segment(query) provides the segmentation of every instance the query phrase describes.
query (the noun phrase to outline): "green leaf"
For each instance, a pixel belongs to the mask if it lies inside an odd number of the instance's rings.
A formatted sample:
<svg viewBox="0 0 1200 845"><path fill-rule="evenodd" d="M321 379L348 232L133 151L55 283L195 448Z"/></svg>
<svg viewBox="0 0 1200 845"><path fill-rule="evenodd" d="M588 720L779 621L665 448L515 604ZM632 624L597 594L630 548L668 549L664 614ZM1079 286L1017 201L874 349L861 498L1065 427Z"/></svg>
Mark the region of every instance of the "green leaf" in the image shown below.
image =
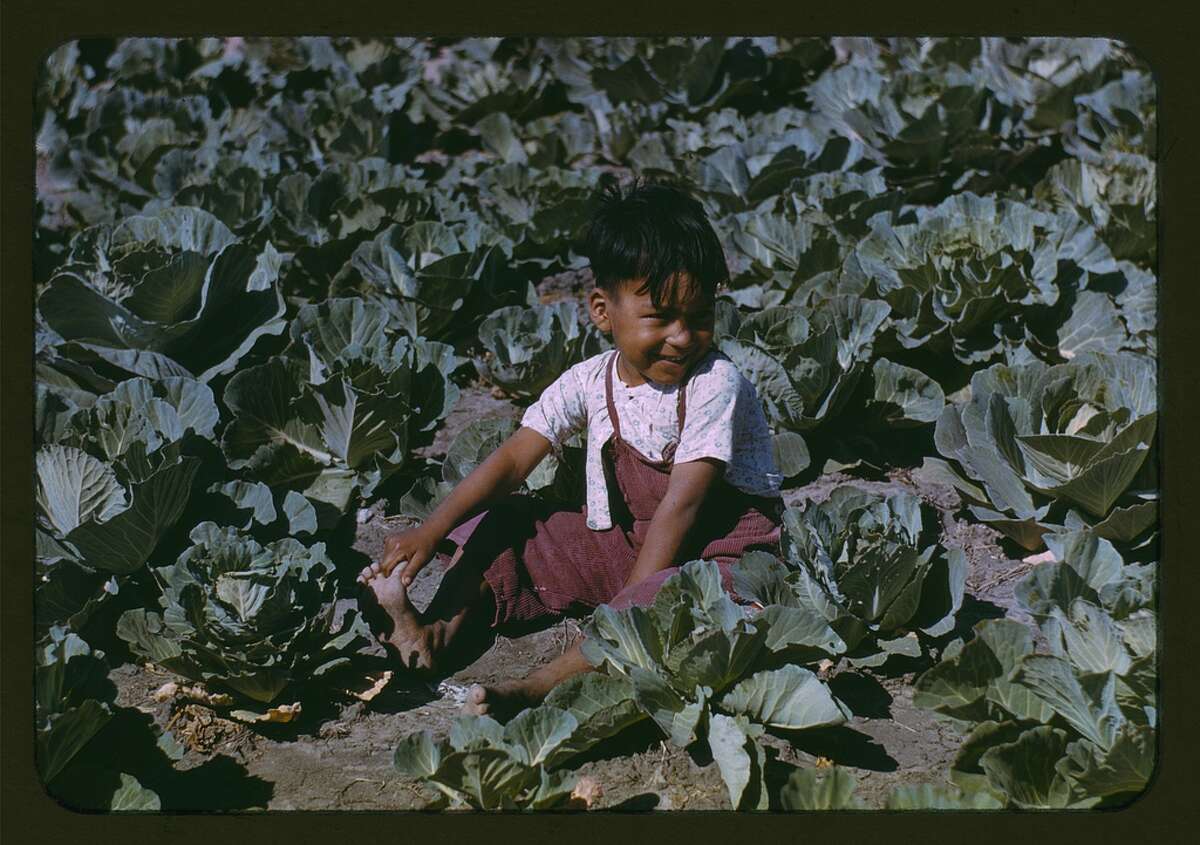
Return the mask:
<svg viewBox="0 0 1200 845"><path fill-rule="evenodd" d="M1070 359L1083 352L1117 353L1126 341L1128 336L1115 305L1106 294L1091 290L1080 292L1070 316L1058 331L1058 351L1065 358Z"/></svg>
<svg viewBox="0 0 1200 845"><path fill-rule="evenodd" d="M563 742L546 760L546 766L554 767L570 757L583 752L602 740L615 735L626 727L643 719L644 715L636 703L633 683L621 675L610 676L595 672L586 672L571 677L553 688L543 703L547 706L556 707L566 710L577 720L578 726L570 738Z"/></svg>
<svg viewBox="0 0 1200 845"><path fill-rule="evenodd" d="M833 696L828 687L811 672L794 665L789 665L779 669L759 672L735 685L720 701L720 706L731 713L744 715L758 723L793 730L840 725L848 719L847 710Z"/></svg>
<svg viewBox="0 0 1200 845"><path fill-rule="evenodd" d="M862 801L854 794L857 788L857 780L846 770L836 765L825 769L807 768L794 771L780 791L780 801L783 809L790 811L864 809Z"/></svg>
<svg viewBox="0 0 1200 845"><path fill-rule="evenodd" d="M436 774L440 768L443 752L441 745L433 740L431 731L423 730L402 736L397 745L393 758L395 768L404 776L416 778L427 778Z"/></svg>
<svg viewBox="0 0 1200 845"><path fill-rule="evenodd" d="M1156 759L1154 728L1126 723L1118 731L1111 748L1105 751L1087 741L1078 741L1068 745L1066 759L1060 762L1060 772L1075 781L1077 790L1084 796L1107 796L1140 793L1146 788L1153 773Z"/></svg>
<svg viewBox="0 0 1200 845"><path fill-rule="evenodd" d="M788 431L782 431L772 436L772 445L775 462L784 478L792 478L808 467L811 461L810 455L804 439L799 433Z"/></svg>
<svg viewBox="0 0 1200 845"><path fill-rule="evenodd" d="M1125 720L1115 700L1114 677L1111 672L1079 676L1067 660L1049 655L1028 655L1021 661L1012 682L1026 687L1050 706L1083 736L1103 748L1109 748L1120 724Z"/></svg>
<svg viewBox="0 0 1200 845"><path fill-rule="evenodd" d="M471 421L455 438L447 450L442 466L442 474L444 481L455 484L464 478L489 455L503 443L506 438L516 431L519 426L517 422L507 417L490 417Z"/></svg>
<svg viewBox="0 0 1200 845"><path fill-rule="evenodd" d="M504 726L504 742L520 752L518 758L527 765L534 766L544 763L564 741L568 740L580 724L574 715L565 710L545 705L524 710Z"/></svg>
<svg viewBox="0 0 1200 845"><path fill-rule="evenodd" d="M1051 648L1058 654L1066 656L1077 670L1083 673L1113 672L1118 675L1126 674L1131 664L1131 658L1125 647L1123 631L1104 610L1083 599L1077 599L1070 606L1068 614L1058 609L1052 615L1060 642L1052 643Z"/></svg>
<svg viewBox="0 0 1200 845"><path fill-rule="evenodd" d="M976 810L999 809L1005 805L993 795L983 789L963 790L948 784L935 784L924 783L917 785L901 785L893 788L886 799L885 808L889 810Z"/></svg>
<svg viewBox="0 0 1200 845"><path fill-rule="evenodd" d="M993 787L1004 792L1012 803L1023 808L1064 808L1071 802L1069 782L1055 768L1065 754L1069 740L1066 732L1049 726L1040 726L1026 731L1014 742L996 746L980 756L980 764Z"/></svg>
<svg viewBox="0 0 1200 845"><path fill-rule="evenodd" d="M38 766L43 782L48 784L112 718L112 713L108 706L93 699L87 699L77 707L70 708L52 718L48 729L39 730L37 737L37 756Z"/></svg>
<svg viewBox="0 0 1200 845"><path fill-rule="evenodd" d="M880 424L890 427L907 427L936 422L942 414L945 403L944 393L936 381L918 370L894 363L885 358L878 358L873 365L874 387L873 395L867 406L867 410Z"/></svg>
<svg viewBox="0 0 1200 845"><path fill-rule="evenodd" d="M37 452L37 478L36 501L41 511L59 534L66 535L82 524L91 520L106 521L127 508L126 494L112 469L102 462L79 449L67 446L50 445Z"/></svg>
<svg viewBox="0 0 1200 845"><path fill-rule="evenodd" d="M761 789L762 780L763 752L752 736L748 735L736 719L715 712L709 719L708 740L712 755L717 764L728 791L732 809L765 809L766 790ZM751 791L746 791L753 781L759 785L760 796L758 806L750 807L744 806L744 799L751 799Z"/></svg>
<svg viewBox="0 0 1200 845"><path fill-rule="evenodd" d="M119 574L133 572L147 561L162 537L179 519L189 499L193 480L200 467L199 458L187 457L163 466L135 487L129 507L103 522L89 521L78 526L65 537L80 553L84 562L98 569Z"/></svg>
<svg viewBox="0 0 1200 845"><path fill-rule="evenodd" d="M150 811L157 812L161 810L161 800L156 793L145 787L134 777L124 773L120 773L120 786L113 795L109 805L109 811Z"/></svg>
<svg viewBox="0 0 1200 845"><path fill-rule="evenodd" d="M665 681L653 672L637 666L630 668L629 676L635 689L635 699L641 709L651 717L666 734L672 743L678 747L685 747L696 739L696 730L706 709L707 700L701 689L697 691L697 697L690 701L683 698Z"/></svg>

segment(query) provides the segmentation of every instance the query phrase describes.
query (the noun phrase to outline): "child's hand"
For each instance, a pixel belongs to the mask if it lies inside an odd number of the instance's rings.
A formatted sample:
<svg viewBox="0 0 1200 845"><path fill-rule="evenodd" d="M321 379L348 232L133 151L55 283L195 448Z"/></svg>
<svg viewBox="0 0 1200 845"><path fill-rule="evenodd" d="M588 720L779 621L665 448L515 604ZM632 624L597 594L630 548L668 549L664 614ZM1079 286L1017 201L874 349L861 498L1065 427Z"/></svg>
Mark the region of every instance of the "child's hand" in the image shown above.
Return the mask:
<svg viewBox="0 0 1200 845"><path fill-rule="evenodd" d="M406 562L401 577L404 585L408 586L419 572L433 556L441 538L434 536L422 526L389 535L385 540L384 551L380 560L363 569L357 579L362 584L374 577L379 576L387 577L399 563Z"/></svg>

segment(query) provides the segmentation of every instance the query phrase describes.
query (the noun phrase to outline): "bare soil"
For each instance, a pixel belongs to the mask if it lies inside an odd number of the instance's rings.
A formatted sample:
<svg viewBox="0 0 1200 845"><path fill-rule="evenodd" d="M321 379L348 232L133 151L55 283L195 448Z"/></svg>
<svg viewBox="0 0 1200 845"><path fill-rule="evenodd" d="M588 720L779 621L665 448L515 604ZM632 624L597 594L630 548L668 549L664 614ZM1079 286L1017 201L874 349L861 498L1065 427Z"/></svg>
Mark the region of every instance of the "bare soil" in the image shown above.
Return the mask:
<svg viewBox="0 0 1200 845"><path fill-rule="evenodd" d="M398 774L391 759L399 738L422 729L444 737L471 683L495 681L524 674L561 652L578 631L578 622L570 620L519 638L500 637L478 661L435 686L396 674L377 696L364 702L336 687L365 689L387 666L378 644L364 648L361 666L338 680L328 701L306 702L299 718L291 723L248 726L229 720L222 708L181 700L156 702L153 692L173 677L159 670L127 663L113 673L121 704L139 709L188 749L173 765L182 778L192 770L221 772L221 788L201 788L217 779L195 777L195 788L177 789L164 806L174 809L416 810L429 805L436 792ZM831 730L767 734L769 792L783 782L794 766L837 764L848 768L859 781L859 795L871 806L880 807L895 784L942 781L962 737L912 703L912 681L931 661L896 658L878 669L854 670L843 662L829 670L830 684L855 714L847 724ZM598 747L573 764L577 772L598 782L602 791L592 809L639 810L728 810L728 794L715 763L666 743L648 719ZM924 486L903 470L882 481L868 481L840 474L828 474L802 487L786 491L787 504L824 499L837 484L847 483L882 491L911 490L940 510L946 545L965 548L970 565L967 592L957 631L965 632L980 619L1005 615L1026 621L1013 605L1012 586L1027 565L1008 557L991 529L955 518L955 494L947 488ZM493 398L485 386L466 387L463 399L429 454L435 456L458 428L477 415L520 413L509 401ZM353 548L367 559L380 555L385 536L406 523L385 517L379 503L360 516ZM435 562L421 571L412 588L413 601L421 608L432 598L444 568ZM341 602L343 611L356 604L349 596Z"/></svg>

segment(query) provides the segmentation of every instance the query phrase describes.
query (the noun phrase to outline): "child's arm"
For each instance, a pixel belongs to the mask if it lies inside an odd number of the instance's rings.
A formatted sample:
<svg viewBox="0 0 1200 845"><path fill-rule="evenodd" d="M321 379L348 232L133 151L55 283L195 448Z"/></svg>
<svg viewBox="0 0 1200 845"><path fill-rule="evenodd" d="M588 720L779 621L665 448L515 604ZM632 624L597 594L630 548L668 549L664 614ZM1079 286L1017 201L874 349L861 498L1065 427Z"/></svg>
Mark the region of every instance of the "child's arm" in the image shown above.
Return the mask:
<svg viewBox="0 0 1200 845"><path fill-rule="evenodd" d="M672 566L685 538L692 527L706 496L724 469L724 463L716 459L703 458L673 465L666 494L656 509L648 529L646 539L625 585L629 586L638 583L656 572Z"/></svg>
<svg viewBox="0 0 1200 845"><path fill-rule="evenodd" d="M388 536L380 563L370 568L377 574L388 575L400 560L407 561L401 576L404 584L410 584L413 578L433 556L437 546L454 527L492 502L516 489L551 450L551 443L546 437L527 427L521 427L459 483L426 520L415 528Z"/></svg>

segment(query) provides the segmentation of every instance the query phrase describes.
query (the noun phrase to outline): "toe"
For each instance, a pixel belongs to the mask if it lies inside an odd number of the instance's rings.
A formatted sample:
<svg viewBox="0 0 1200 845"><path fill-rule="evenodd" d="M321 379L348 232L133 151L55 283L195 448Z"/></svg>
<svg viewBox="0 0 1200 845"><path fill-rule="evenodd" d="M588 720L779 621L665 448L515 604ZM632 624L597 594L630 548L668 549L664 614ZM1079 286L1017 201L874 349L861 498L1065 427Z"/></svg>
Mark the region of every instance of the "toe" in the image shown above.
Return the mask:
<svg viewBox="0 0 1200 845"><path fill-rule="evenodd" d="M482 715L486 713L486 709L487 690L481 685L475 684L469 689L466 695L464 709L467 713L475 715Z"/></svg>

